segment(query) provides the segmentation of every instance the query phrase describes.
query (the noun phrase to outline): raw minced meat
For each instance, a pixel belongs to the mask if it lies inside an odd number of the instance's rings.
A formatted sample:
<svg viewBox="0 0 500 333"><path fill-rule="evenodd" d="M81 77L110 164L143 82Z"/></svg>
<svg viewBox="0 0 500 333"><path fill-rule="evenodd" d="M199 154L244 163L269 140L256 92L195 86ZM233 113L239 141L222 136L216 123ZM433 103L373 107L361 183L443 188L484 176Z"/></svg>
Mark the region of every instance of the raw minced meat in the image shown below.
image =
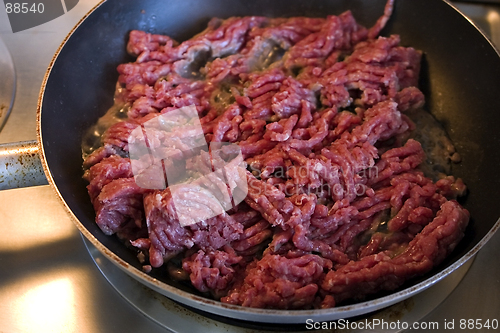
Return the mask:
<svg viewBox="0 0 500 333"><path fill-rule="evenodd" d="M102 135L101 146L84 159L89 194L96 211L96 222L107 235L116 233L146 256L145 267L160 269L168 261L176 276L188 277L195 288L227 303L260 308L299 309L331 307L348 300L358 300L378 291L398 288L407 280L427 272L442 261L461 240L470 215L455 199L466 192L464 182L451 176L444 176L436 182L418 168L427 158L420 143L410 137L416 126L407 115L424 104L424 94L417 88L422 52L401 44L400 36L377 37L392 12L392 1L388 1L384 14L369 30L357 23L350 12L324 18L289 18L237 17L211 20L204 31L181 44L167 36L137 31L130 32L127 50L137 61L118 66L119 78L115 97L121 113ZM134 130L156 120L158 124L149 128L148 149L159 149L161 162L151 165L141 158L141 181L152 185L150 189L139 186L130 155L134 140L138 140ZM234 157L231 146L214 146L218 142L237 144L241 159L229 161L225 174L214 172L215 152ZM151 175L159 170L176 169L178 173L169 173L166 184L176 177L185 181L175 187L155 188ZM197 134L193 124L175 116L178 108L193 107L202 131ZM200 135L209 151L191 149L178 139ZM247 184L247 193L236 203L241 179ZM188 207L181 213L175 206L175 195ZM161 128L184 125L166 134ZM216 211L223 200L228 205L222 213ZM165 124L164 115L174 115L169 124ZM238 174L241 163L247 168Z"/></svg>

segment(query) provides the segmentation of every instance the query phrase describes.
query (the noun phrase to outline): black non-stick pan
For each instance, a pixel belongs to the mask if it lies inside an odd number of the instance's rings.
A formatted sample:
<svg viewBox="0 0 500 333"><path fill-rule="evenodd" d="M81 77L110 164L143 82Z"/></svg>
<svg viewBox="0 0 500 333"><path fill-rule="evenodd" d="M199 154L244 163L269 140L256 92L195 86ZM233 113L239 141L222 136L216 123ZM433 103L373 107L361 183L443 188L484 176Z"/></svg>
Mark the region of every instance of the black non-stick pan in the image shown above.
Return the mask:
<svg viewBox="0 0 500 333"><path fill-rule="evenodd" d="M387 306L421 291L437 282L472 257L499 227L500 207L499 199L500 177L497 172L500 165L500 56L481 32L447 2L440 0L396 0L393 15L381 35L399 34L403 45L412 46L424 52L420 86L426 97L426 107L443 125L462 157L462 162L453 166L453 174L466 182L469 192L462 203L469 210L472 217L464 238L449 258L425 276L409 282L395 292L382 294L364 302L330 309L292 311L253 309L227 305L200 296L195 291L176 284L160 273L151 276L143 273L135 254L127 249L117 238L104 235L94 222L95 214L86 190L86 183L82 178L82 136L113 103L113 95L118 75L116 69L118 64L133 60L125 53L129 30L138 29L169 35L178 40L183 40L202 30L210 18L253 15L278 16L324 16L351 10L358 21L365 26L371 26L383 12L385 0L182 0L119 0L108 0L99 5L79 23L63 43L49 68L41 90L39 105L38 138L42 161L47 177L83 235L119 267L146 285L179 302L206 312L239 319L262 322L287 323L303 323L309 318L319 321L354 316Z"/></svg>

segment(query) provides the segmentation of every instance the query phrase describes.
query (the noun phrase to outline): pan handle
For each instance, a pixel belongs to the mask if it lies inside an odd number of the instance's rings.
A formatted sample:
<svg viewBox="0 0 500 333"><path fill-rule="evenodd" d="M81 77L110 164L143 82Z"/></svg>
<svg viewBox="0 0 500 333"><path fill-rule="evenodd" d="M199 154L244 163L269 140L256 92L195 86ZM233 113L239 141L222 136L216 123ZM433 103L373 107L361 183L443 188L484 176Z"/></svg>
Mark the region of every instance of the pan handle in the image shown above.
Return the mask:
<svg viewBox="0 0 500 333"><path fill-rule="evenodd" d="M47 185L48 182L44 173L39 154L39 147L37 141L25 141L23 142L9 143L0 145L0 190L12 189L17 188L41 185Z"/></svg>

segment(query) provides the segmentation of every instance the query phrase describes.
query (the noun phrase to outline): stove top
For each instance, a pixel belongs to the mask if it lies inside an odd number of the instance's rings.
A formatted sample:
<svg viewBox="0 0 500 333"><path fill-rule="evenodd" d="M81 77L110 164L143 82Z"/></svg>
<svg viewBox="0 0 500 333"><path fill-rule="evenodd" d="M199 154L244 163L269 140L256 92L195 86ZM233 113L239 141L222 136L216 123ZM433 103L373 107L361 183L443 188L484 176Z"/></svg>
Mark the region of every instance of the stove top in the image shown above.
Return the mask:
<svg viewBox="0 0 500 333"><path fill-rule="evenodd" d="M0 332L139 332L156 333L173 331L178 332L259 332L258 328L252 327L243 329L230 323L220 323L187 310L176 316L161 313L161 303L166 310L171 304L163 300L148 302L149 296L135 296L138 300L124 293L106 270L104 259L90 250L90 254L78 231L66 214L50 186L40 186L0 192ZM36 110L39 90L47 67L62 40L74 25L96 4L99 0L80 0L76 6L66 14L42 25L13 34L5 11L0 11L0 38L10 52L16 71L16 95L12 111L7 123L0 133L0 143L32 140L36 139ZM500 261L496 259L500 250L500 233L496 233L470 264L462 269L465 276L460 276L447 296L442 297L428 314L420 316L421 322L454 323L456 330L462 321L500 322ZM453 3L465 13L500 47L500 0L494 2L499 4L479 4L475 1ZM429 289L430 299L439 300L437 289ZM416 301L411 299L404 310L412 309ZM428 329L412 329L411 332L428 332ZM394 319L404 318L405 313L400 313ZM491 328L483 331L497 331Z"/></svg>

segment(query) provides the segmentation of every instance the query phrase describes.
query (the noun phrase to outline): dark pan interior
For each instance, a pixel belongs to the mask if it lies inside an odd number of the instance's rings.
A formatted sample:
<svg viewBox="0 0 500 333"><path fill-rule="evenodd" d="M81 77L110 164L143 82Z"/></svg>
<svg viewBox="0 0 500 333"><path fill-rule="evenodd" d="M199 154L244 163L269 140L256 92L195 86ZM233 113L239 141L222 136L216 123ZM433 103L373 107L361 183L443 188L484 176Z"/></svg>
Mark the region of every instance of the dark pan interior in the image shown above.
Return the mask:
<svg viewBox="0 0 500 333"><path fill-rule="evenodd" d="M82 224L105 246L132 265L139 267L135 255L124 247L115 237L106 237L94 223L94 212L89 200L82 174L81 140L83 134L111 105L117 75L116 68L119 63L132 60L125 51L128 32L134 28L151 32L167 34L179 40L185 39L202 30L209 18L251 15L282 16L324 16L328 14L338 14L350 8L359 22L370 27L382 13L385 0L272 0L206 0L162 1L108 0L84 21L68 40L55 61L46 85L43 97L40 126L45 156L53 179L64 200ZM396 0L395 11L382 35L399 34L403 44L423 50L425 54L421 77L421 87L427 98L426 108L443 123L462 158L462 162L454 166L453 173L464 179L471 193L462 201L471 214L472 219L465 238L450 257L437 269L418 281L428 278L457 261L476 245L489 231L500 216L500 205L498 201L500 182L497 169L500 164L500 132L496 129L499 122L500 59L495 50L476 28L444 1L432 0Z"/></svg>

